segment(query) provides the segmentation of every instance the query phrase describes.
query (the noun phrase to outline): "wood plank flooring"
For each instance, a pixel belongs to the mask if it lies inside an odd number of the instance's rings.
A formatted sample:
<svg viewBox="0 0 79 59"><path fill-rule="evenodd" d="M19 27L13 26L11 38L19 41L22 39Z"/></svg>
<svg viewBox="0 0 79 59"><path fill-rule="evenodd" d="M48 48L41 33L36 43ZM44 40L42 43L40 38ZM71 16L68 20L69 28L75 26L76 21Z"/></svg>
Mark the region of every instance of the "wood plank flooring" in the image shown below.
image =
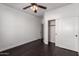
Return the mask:
<svg viewBox="0 0 79 59"><path fill-rule="evenodd" d="M45 43L41 42L41 40L37 40L32 42L16 47L2 52L0 52L0 56L76 56L79 54L77 52L65 49L55 46L56 45L52 43L51 42L49 46L44 44Z"/></svg>

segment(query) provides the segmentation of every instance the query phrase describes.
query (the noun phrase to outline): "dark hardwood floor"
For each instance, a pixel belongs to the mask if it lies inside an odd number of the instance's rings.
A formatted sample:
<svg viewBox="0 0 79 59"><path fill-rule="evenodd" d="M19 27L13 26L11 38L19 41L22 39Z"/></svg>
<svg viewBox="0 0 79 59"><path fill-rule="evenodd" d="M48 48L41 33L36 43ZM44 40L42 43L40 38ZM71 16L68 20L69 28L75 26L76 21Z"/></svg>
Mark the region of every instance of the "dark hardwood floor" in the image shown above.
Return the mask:
<svg viewBox="0 0 79 59"><path fill-rule="evenodd" d="M32 42L16 47L2 52L0 52L0 56L76 56L79 54L77 52L65 49L64 49L56 46L52 43L51 42L49 46L44 44L44 43L41 42L41 40L37 40Z"/></svg>

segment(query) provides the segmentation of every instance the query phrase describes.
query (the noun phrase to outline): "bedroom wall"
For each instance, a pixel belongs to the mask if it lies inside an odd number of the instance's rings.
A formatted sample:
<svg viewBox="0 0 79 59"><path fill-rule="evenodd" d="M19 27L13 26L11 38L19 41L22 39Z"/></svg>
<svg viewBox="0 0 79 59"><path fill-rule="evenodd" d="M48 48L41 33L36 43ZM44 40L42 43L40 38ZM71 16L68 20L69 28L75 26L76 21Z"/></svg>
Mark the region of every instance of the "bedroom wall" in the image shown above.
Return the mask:
<svg viewBox="0 0 79 59"><path fill-rule="evenodd" d="M73 30L72 27L74 28L72 25L74 24L74 22L73 23L71 23L72 21L77 20L79 19L79 4L78 3L72 3L72 4L54 10L50 10L45 13L45 15L44 15L44 42L45 42L45 44L48 44L48 20L53 20L56 19L56 33L58 34L56 35L56 46L59 46L59 47L66 48L66 49L70 49L70 50L78 51L77 47L78 48L79 45L79 38L77 42L76 39L74 41L76 41L76 45L75 45L75 48L73 48L73 44L74 42L71 39L67 39L69 35L70 36L71 34L70 32L73 32ZM71 38L75 38L75 33L74 33L74 37ZM78 31L77 34L79 33L79 30L77 28ZM78 24L78 21L75 22ZM71 27L72 26L72 27ZM66 27L67 27L67 28Z"/></svg>
<svg viewBox="0 0 79 59"><path fill-rule="evenodd" d="M11 48L24 44L30 42L41 38L41 32L40 34L41 30L41 24L42 18L32 15L25 13L15 9L9 7L2 4L0 4L0 51L1 51Z"/></svg>

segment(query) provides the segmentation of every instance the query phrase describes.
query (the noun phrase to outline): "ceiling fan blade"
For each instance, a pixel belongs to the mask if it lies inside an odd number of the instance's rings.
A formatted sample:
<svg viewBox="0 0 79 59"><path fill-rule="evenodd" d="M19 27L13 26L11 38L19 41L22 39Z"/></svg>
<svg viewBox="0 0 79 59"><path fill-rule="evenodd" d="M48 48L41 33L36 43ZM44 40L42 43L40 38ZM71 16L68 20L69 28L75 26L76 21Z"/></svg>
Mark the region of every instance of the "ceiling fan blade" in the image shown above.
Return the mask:
<svg viewBox="0 0 79 59"><path fill-rule="evenodd" d="M24 9L28 9L27 8L31 7L31 5L26 7L22 8Z"/></svg>
<svg viewBox="0 0 79 59"><path fill-rule="evenodd" d="M40 5L36 5L39 7L45 9L46 9L48 8Z"/></svg>

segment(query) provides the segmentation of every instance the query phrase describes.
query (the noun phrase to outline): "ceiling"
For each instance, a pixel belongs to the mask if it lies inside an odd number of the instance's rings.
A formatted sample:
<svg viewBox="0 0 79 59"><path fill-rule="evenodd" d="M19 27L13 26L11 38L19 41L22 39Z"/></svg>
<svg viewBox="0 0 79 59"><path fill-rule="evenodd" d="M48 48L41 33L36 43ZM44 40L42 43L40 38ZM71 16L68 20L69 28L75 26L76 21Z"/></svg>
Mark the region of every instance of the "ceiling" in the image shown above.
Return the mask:
<svg viewBox="0 0 79 59"><path fill-rule="evenodd" d="M22 9L22 8L27 6L31 4L29 3L5 3L3 4L13 8L20 10L26 13L27 13L38 16L42 17L46 11L51 10L51 9L54 10L61 7L71 4L69 3L37 3L40 5L46 6L47 8L47 10L46 10L39 8L37 12L38 13L35 13L29 8L25 10Z"/></svg>

